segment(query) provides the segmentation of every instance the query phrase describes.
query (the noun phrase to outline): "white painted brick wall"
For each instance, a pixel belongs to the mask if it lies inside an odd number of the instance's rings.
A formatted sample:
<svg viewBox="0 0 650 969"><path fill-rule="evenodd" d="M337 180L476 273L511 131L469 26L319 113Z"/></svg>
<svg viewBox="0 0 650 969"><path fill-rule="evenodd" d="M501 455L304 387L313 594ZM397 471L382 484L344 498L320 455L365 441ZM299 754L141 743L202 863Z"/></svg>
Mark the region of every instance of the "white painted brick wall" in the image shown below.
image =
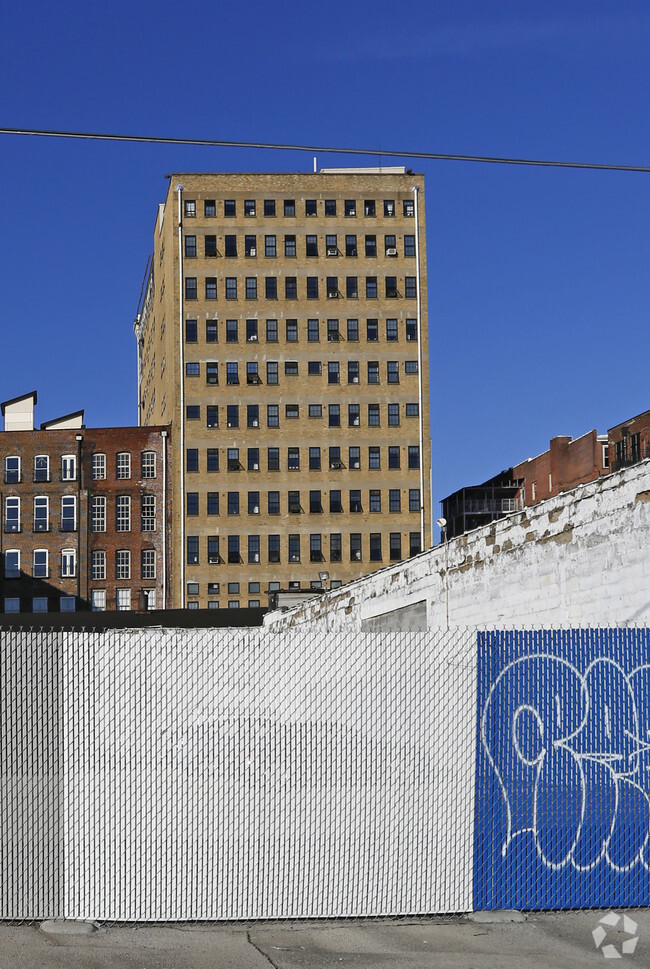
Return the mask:
<svg viewBox="0 0 650 969"><path fill-rule="evenodd" d="M448 544L449 626L480 625L599 624L648 623L650 617L650 460L583 486L452 540ZM439 546L411 559L355 582L286 613L270 613L265 623L275 630L312 622L322 628L362 627L363 622L425 600L429 627L445 626L445 548Z"/></svg>

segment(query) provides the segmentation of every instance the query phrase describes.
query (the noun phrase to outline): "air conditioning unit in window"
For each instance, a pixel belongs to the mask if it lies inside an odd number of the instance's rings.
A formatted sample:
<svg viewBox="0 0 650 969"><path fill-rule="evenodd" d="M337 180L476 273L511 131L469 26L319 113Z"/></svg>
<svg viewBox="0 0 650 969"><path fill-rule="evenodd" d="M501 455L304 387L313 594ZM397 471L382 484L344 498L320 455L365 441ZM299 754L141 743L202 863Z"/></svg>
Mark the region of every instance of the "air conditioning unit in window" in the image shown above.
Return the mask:
<svg viewBox="0 0 650 969"><path fill-rule="evenodd" d="M357 385L360 381L360 380L359 376L354 376L353 375L351 383L357 383Z"/></svg>
<svg viewBox="0 0 650 969"><path fill-rule="evenodd" d="M249 343L250 342L257 342L258 340L258 335L256 334L251 334L248 338Z"/></svg>
<svg viewBox="0 0 650 969"><path fill-rule="evenodd" d="M253 420L252 425L254 427L259 427L259 420Z"/></svg>
<svg viewBox="0 0 650 969"><path fill-rule="evenodd" d="M335 256L339 253L337 247L327 247L327 256Z"/></svg>
<svg viewBox="0 0 650 969"><path fill-rule="evenodd" d="M260 559L260 557L259 553L253 553L251 557L252 558L252 562L259 563Z"/></svg>
<svg viewBox="0 0 650 969"><path fill-rule="evenodd" d="M386 249L386 255L389 256L393 257L397 256L397 249L393 247L391 247Z"/></svg>
<svg viewBox="0 0 650 969"><path fill-rule="evenodd" d="M328 300L329 299L338 298L338 292L334 291L331 291L327 293Z"/></svg>
<svg viewBox="0 0 650 969"><path fill-rule="evenodd" d="M256 471L259 470L259 463L253 463L252 466L252 470Z"/></svg>
<svg viewBox="0 0 650 969"><path fill-rule="evenodd" d="M255 257L256 255L256 247L252 247L249 251L249 256Z"/></svg>
<svg viewBox="0 0 650 969"><path fill-rule="evenodd" d="M252 509L252 514L259 514L259 512L260 510L258 505L254 505Z"/></svg>

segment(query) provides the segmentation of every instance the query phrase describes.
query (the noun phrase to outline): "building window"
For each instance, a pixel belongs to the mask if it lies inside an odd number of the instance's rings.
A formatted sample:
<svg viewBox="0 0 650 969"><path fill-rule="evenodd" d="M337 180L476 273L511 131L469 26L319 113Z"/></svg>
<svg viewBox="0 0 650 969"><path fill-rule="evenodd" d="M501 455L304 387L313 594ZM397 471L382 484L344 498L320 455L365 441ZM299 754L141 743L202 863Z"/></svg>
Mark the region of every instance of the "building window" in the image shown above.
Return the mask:
<svg viewBox="0 0 650 969"><path fill-rule="evenodd" d="M309 470L321 470L321 451L319 447L309 447Z"/></svg>
<svg viewBox="0 0 650 969"><path fill-rule="evenodd" d="M346 199L344 202L344 213L345 217L356 217L356 200Z"/></svg>
<svg viewBox="0 0 650 969"><path fill-rule="evenodd" d="M379 365L378 361L369 361L367 365L367 380L369 384L379 384Z"/></svg>
<svg viewBox="0 0 650 969"><path fill-rule="evenodd" d="M102 496L93 496L91 499L91 532L106 532L106 498Z"/></svg>
<svg viewBox="0 0 650 969"><path fill-rule="evenodd" d="M240 501L238 492L228 492L227 497L227 511L228 515L239 515L240 511Z"/></svg>
<svg viewBox="0 0 650 969"><path fill-rule="evenodd" d="M256 214L256 200L252 199L244 200L244 213L245 217L254 217Z"/></svg>
<svg viewBox="0 0 650 969"><path fill-rule="evenodd" d="M306 280L306 295L307 299L319 299L319 280L317 276L308 276Z"/></svg>
<svg viewBox="0 0 650 969"><path fill-rule="evenodd" d="M248 515L256 515L260 513L260 493L257 491L248 491Z"/></svg>
<svg viewBox="0 0 650 969"><path fill-rule="evenodd" d="M4 577L7 579L20 577L20 551L10 549L5 552L4 559Z"/></svg>
<svg viewBox="0 0 650 969"><path fill-rule="evenodd" d="M400 426L399 404L389 403L388 406L388 426Z"/></svg>
<svg viewBox="0 0 650 969"><path fill-rule="evenodd" d="M267 450L267 468L269 471L276 470L280 471L280 453L278 447L269 447Z"/></svg>
<svg viewBox="0 0 650 969"><path fill-rule="evenodd" d="M236 564L241 562L240 547L240 539L238 535L228 535L228 564Z"/></svg>
<svg viewBox="0 0 650 969"><path fill-rule="evenodd" d="M332 276L327 276L326 279L326 290L328 298L337 298L339 294L338 277Z"/></svg>
<svg viewBox="0 0 650 969"><path fill-rule="evenodd" d="M286 321L286 338L287 342L298 342L298 327L297 320L292 319Z"/></svg>
<svg viewBox="0 0 650 969"><path fill-rule="evenodd" d="M247 407L247 427L259 427L259 405L255 404L248 404Z"/></svg>
<svg viewBox="0 0 650 969"><path fill-rule="evenodd" d="M368 404L368 426L380 426L380 404Z"/></svg>
<svg viewBox="0 0 650 969"><path fill-rule="evenodd" d="M198 472L199 468L199 453L197 448L188 448L186 451L186 472Z"/></svg>
<svg viewBox="0 0 650 969"><path fill-rule="evenodd" d="M154 531L156 526L155 522L156 512L156 496L147 494L141 496L141 527L142 531Z"/></svg>
<svg viewBox="0 0 650 969"><path fill-rule="evenodd" d="M358 319L347 319L347 338L348 342L358 342L359 338L359 332Z"/></svg>
<svg viewBox="0 0 650 969"><path fill-rule="evenodd" d="M333 427L340 427L341 422L340 419L340 405L336 404L329 404L328 407L328 426Z"/></svg>
<svg viewBox="0 0 650 969"><path fill-rule="evenodd" d="M313 257L318 255L318 250L317 235L306 235L306 257Z"/></svg>
<svg viewBox="0 0 650 969"><path fill-rule="evenodd" d="M204 200L204 217L216 217L216 201L212 199L210 200Z"/></svg>
<svg viewBox="0 0 650 969"><path fill-rule="evenodd" d="M342 502L341 491L337 489L331 489L329 493L329 509L330 513L343 513Z"/></svg>
<svg viewBox="0 0 650 969"><path fill-rule="evenodd" d="M347 257L357 257L357 235L345 235L345 253Z"/></svg>
<svg viewBox="0 0 650 969"><path fill-rule="evenodd" d="M226 380L227 384L231 385L235 385L239 384L238 369L238 362L226 362Z"/></svg>
<svg viewBox="0 0 650 969"><path fill-rule="evenodd" d="M418 469L420 466L420 451L419 446L408 446L408 465L409 469Z"/></svg>
<svg viewBox="0 0 650 969"><path fill-rule="evenodd" d="M207 504L206 509L208 515L219 515L219 492L207 492Z"/></svg>
<svg viewBox="0 0 650 969"><path fill-rule="evenodd" d="M401 512L401 491L398 489L389 489L389 512Z"/></svg>
<svg viewBox="0 0 650 969"><path fill-rule="evenodd" d="M404 365L406 374L418 374L418 360L407 360Z"/></svg>
<svg viewBox="0 0 650 969"><path fill-rule="evenodd" d="M276 236L271 234L265 236L265 257L271 258L276 257L277 253L277 249Z"/></svg>
<svg viewBox="0 0 650 969"><path fill-rule="evenodd" d="M116 603L117 611L130 611L131 607L131 589L116 589Z"/></svg>
<svg viewBox="0 0 650 969"><path fill-rule="evenodd" d="M289 534L288 540L289 562L291 563L300 562L300 534Z"/></svg>
<svg viewBox="0 0 650 969"><path fill-rule="evenodd" d="M77 526L76 517L76 496L63 496L61 500L61 531L75 531Z"/></svg>
<svg viewBox="0 0 650 969"><path fill-rule="evenodd" d="M342 537L340 533L332 533L329 537L329 545L330 549L329 554L330 562L340 562L342 558Z"/></svg>
<svg viewBox="0 0 650 969"><path fill-rule="evenodd" d="M409 535L409 557L419 554L422 549L421 546L421 537L420 532L410 532Z"/></svg>
<svg viewBox="0 0 650 969"><path fill-rule="evenodd" d="M188 200L184 200L184 213L185 217L190 218L196 217L196 201L187 199Z"/></svg>
<svg viewBox="0 0 650 969"><path fill-rule="evenodd" d="M280 515L280 495L279 491L269 491L267 494L267 507L269 515Z"/></svg>
<svg viewBox="0 0 650 969"><path fill-rule="evenodd" d="M257 277L245 277L245 293L246 299L257 299Z"/></svg>
<svg viewBox="0 0 650 969"><path fill-rule="evenodd" d="M185 277L185 300L197 300L197 277Z"/></svg>
<svg viewBox="0 0 650 969"><path fill-rule="evenodd" d="M305 215L308 217L312 217L317 216L317 199L306 199L305 202Z"/></svg>
<svg viewBox="0 0 650 969"><path fill-rule="evenodd" d="M236 201L234 200L228 199L224 201L224 217L236 217Z"/></svg>
<svg viewBox="0 0 650 969"><path fill-rule="evenodd" d="M116 550L116 579L121 580L130 579L131 575L131 555L130 550Z"/></svg>
<svg viewBox="0 0 650 969"><path fill-rule="evenodd" d="M226 411L227 423L228 428L239 428L239 405L227 405Z"/></svg>
<svg viewBox="0 0 650 969"><path fill-rule="evenodd" d="M49 455L36 455L34 459L34 482L45 482L49 481Z"/></svg>
<svg viewBox="0 0 650 969"><path fill-rule="evenodd" d="M347 276L346 279L346 298L358 298L358 280L356 276Z"/></svg>
<svg viewBox="0 0 650 969"><path fill-rule="evenodd" d="M197 253L196 242L196 235L185 235L185 256L189 258L196 257Z"/></svg>
<svg viewBox="0 0 650 969"><path fill-rule="evenodd" d="M415 235L404 235L404 257L413 257L416 255L415 240Z"/></svg>
<svg viewBox="0 0 650 969"><path fill-rule="evenodd" d="M297 299L297 277L293 277L287 276L285 279L285 299Z"/></svg>
<svg viewBox="0 0 650 969"><path fill-rule="evenodd" d="M34 549L32 555L32 573L34 578L47 578L49 573L48 568L48 551L41 549Z"/></svg>
<svg viewBox="0 0 650 969"><path fill-rule="evenodd" d="M389 446L388 451L388 465L389 469L400 469L400 446Z"/></svg>
<svg viewBox="0 0 650 969"><path fill-rule="evenodd" d="M36 496L33 502L33 527L35 532L45 532L49 530L49 498L46 496Z"/></svg>
<svg viewBox="0 0 650 969"><path fill-rule="evenodd" d="M186 405L186 420L200 420L200 405Z"/></svg>
<svg viewBox="0 0 650 969"><path fill-rule="evenodd" d="M340 367L338 361L328 361L328 384L338 384L340 381Z"/></svg>
<svg viewBox="0 0 650 969"><path fill-rule="evenodd" d="M274 199L265 199L263 203L263 212L265 217L274 217L276 214L276 204Z"/></svg>
<svg viewBox="0 0 650 969"><path fill-rule="evenodd" d="M337 210L337 204L336 199L326 199L324 205L325 216L330 217L335 217Z"/></svg>
<svg viewBox="0 0 650 969"><path fill-rule="evenodd" d="M206 300L217 300L217 281L216 277L205 277L205 296Z"/></svg>
<svg viewBox="0 0 650 969"><path fill-rule="evenodd" d="M419 512L421 507L420 500L420 488L409 489L409 512Z"/></svg>
<svg viewBox="0 0 650 969"><path fill-rule="evenodd" d="M280 563L280 535L276 534L270 534L268 537L268 559L269 563Z"/></svg>
<svg viewBox="0 0 650 969"><path fill-rule="evenodd" d="M308 375L320 375L322 371L321 361L317 361L310 360L308 363Z"/></svg>
<svg viewBox="0 0 650 969"><path fill-rule="evenodd" d="M330 234L325 236L326 246L326 253L328 257L334 257L338 256L338 249L337 236L334 234Z"/></svg>
<svg viewBox="0 0 650 969"><path fill-rule="evenodd" d="M204 238L204 255L208 258L212 258L217 256L217 246L216 235L206 235Z"/></svg>
<svg viewBox="0 0 650 969"><path fill-rule="evenodd" d="M187 319L185 322L185 339L186 343L194 343L198 341L198 324L196 319Z"/></svg>
<svg viewBox="0 0 650 969"><path fill-rule="evenodd" d="M398 298L397 277L393 276L386 276L385 279L385 294L387 298Z"/></svg>
<svg viewBox="0 0 650 969"><path fill-rule="evenodd" d="M360 426L360 404L348 404L348 426L356 426L356 427Z"/></svg>
<svg viewBox="0 0 650 969"><path fill-rule="evenodd" d="M373 299L377 298L378 293L377 288L377 277L374 276L370 277L366 277L366 298Z"/></svg>
<svg viewBox="0 0 650 969"><path fill-rule="evenodd" d="M376 205L375 200L364 200L364 216L369 217L376 217Z"/></svg>
<svg viewBox="0 0 650 969"><path fill-rule="evenodd" d="M290 360L285 362L284 371L286 376L297 376L299 372L299 368L298 361L292 361Z"/></svg>
<svg viewBox="0 0 650 969"><path fill-rule="evenodd" d="M226 277L225 282L225 298L228 300L237 300L237 277Z"/></svg>
<svg viewBox="0 0 650 969"><path fill-rule="evenodd" d="M151 549L143 549L141 552L141 579L146 580L151 580L156 578L156 569L155 550Z"/></svg>
<svg viewBox="0 0 650 969"><path fill-rule="evenodd" d="M310 562L320 562L324 560L324 557L322 553L322 536L319 534L310 534Z"/></svg>
<svg viewBox="0 0 650 969"><path fill-rule="evenodd" d="M377 253L376 242L376 235L365 235L365 253L366 257L376 257Z"/></svg>
<svg viewBox="0 0 650 969"><path fill-rule="evenodd" d="M93 550L91 554L91 574L92 580L104 580L106 577L106 552L103 550Z"/></svg>
<svg viewBox="0 0 650 969"><path fill-rule="evenodd" d="M129 479L131 476L131 455L127 452L119 452L116 457L116 475L117 479Z"/></svg>
<svg viewBox="0 0 650 969"><path fill-rule="evenodd" d="M255 361L248 361L246 365L246 378L247 385L257 385L261 383L258 371L258 363Z"/></svg>
<svg viewBox="0 0 650 969"><path fill-rule="evenodd" d="M248 535L248 554L247 556L249 564L260 563L260 535Z"/></svg>
<svg viewBox="0 0 650 969"><path fill-rule="evenodd" d="M360 459L360 447L354 446L349 448L349 469L354 470L359 470L361 466Z"/></svg>
<svg viewBox="0 0 650 969"><path fill-rule="evenodd" d="M299 451L299 447L288 447L288 470L299 470L300 466Z"/></svg>
<svg viewBox="0 0 650 969"><path fill-rule="evenodd" d="M61 480L68 481L76 480L76 455L63 455L61 459Z"/></svg>
<svg viewBox="0 0 650 969"><path fill-rule="evenodd" d="M208 564L219 564L221 560L220 555L220 543L219 536L208 536L207 541L207 558Z"/></svg>
<svg viewBox="0 0 650 969"><path fill-rule="evenodd" d="M150 479L156 477L156 453L152 451L145 451L141 453L141 475L143 479Z"/></svg>
<svg viewBox="0 0 650 969"><path fill-rule="evenodd" d="M407 417L419 417L419 404L416 402L411 402L405 404L405 412Z"/></svg>
<svg viewBox="0 0 650 969"><path fill-rule="evenodd" d="M48 601L47 597L34 597L32 600L32 611L35 613L43 613L48 612Z"/></svg>
<svg viewBox="0 0 650 969"><path fill-rule="evenodd" d="M214 343L218 342L218 325L217 321L206 321L206 342Z"/></svg>
<svg viewBox="0 0 650 969"><path fill-rule="evenodd" d="M217 448L207 448L207 472L219 472L219 452Z"/></svg>
<svg viewBox="0 0 650 969"><path fill-rule="evenodd" d="M382 550L381 533L370 533L370 561L382 561Z"/></svg>
<svg viewBox="0 0 650 969"><path fill-rule="evenodd" d="M292 404L285 404L285 417L288 419L299 419L299 404L296 403Z"/></svg>
<svg viewBox="0 0 650 969"><path fill-rule="evenodd" d="M312 514L322 513L323 510L322 505L321 490L311 490L309 493L309 509Z"/></svg>
<svg viewBox="0 0 650 969"><path fill-rule="evenodd" d="M284 240L284 251L285 257L296 257L296 235L285 235Z"/></svg>
<svg viewBox="0 0 650 969"><path fill-rule="evenodd" d="M350 513L362 513L363 510L361 496L361 490L353 489L349 493L349 509Z"/></svg>
<svg viewBox="0 0 650 969"><path fill-rule="evenodd" d="M390 561L400 561L402 557L401 552L401 533L389 533L389 555Z"/></svg>
<svg viewBox="0 0 650 969"><path fill-rule="evenodd" d="M399 361L387 361L387 383L399 383Z"/></svg>
<svg viewBox="0 0 650 969"><path fill-rule="evenodd" d="M393 342L398 341L398 323L397 319L386 319L386 340L389 342Z"/></svg>
<svg viewBox="0 0 650 969"><path fill-rule="evenodd" d="M121 532L131 531L131 500L129 496L117 496L116 503L116 531Z"/></svg>
<svg viewBox="0 0 650 969"><path fill-rule="evenodd" d="M369 342L377 342L379 337L379 331L378 320L374 319L368 319L366 322L366 340Z"/></svg>
<svg viewBox="0 0 650 969"><path fill-rule="evenodd" d="M284 202L284 217L295 217L296 213L295 206L295 199L285 199Z"/></svg>
<svg viewBox="0 0 650 969"><path fill-rule="evenodd" d="M319 342L319 319L308 319L308 342Z"/></svg>
<svg viewBox="0 0 650 969"><path fill-rule="evenodd" d="M374 470L380 469L380 447L369 447L369 461L368 465L369 469Z"/></svg>
<svg viewBox="0 0 650 969"><path fill-rule="evenodd" d="M76 575L76 549L63 549L61 552L61 562L60 560L61 577L66 578L70 578Z"/></svg>
<svg viewBox="0 0 650 969"><path fill-rule="evenodd" d="M186 560L187 564L199 564L199 536L187 536L186 541Z"/></svg>
<svg viewBox="0 0 650 969"><path fill-rule="evenodd" d="M350 545L350 561L362 561L361 537L361 533L351 533L349 537Z"/></svg>
<svg viewBox="0 0 650 969"><path fill-rule="evenodd" d="M247 453L247 471L259 471L259 448L248 448Z"/></svg>
<svg viewBox="0 0 650 969"><path fill-rule="evenodd" d="M238 472L241 468L239 457L239 448L227 448L227 468L229 472Z"/></svg>
<svg viewBox="0 0 650 969"><path fill-rule="evenodd" d="M415 299L417 296L416 276L405 276L405 297Z"/></svg>
<svg viewBox="0 0 650 969"><path fill-rule="evenodd" d="M266 342L278 342L278 323L277 319L266 319Z"/></svg>
<svg viewBox="0 0 650 969"><path fill-rule="evenodd" d="M266 368L266 380L268 385L277 385L279 381L278 378L278 361L267 361Z"/></svg>
<svg viewBox="0 0 650 969"><path fill-rule="evenodd" d="M91 611L105 611L106 607L106 590L91 590Z"/></svg>
<svg viewBox="0 0 650 969"><path fill-rule="evenodd" d="M267 405L267 427L279 427L279 405Z"/></svg>

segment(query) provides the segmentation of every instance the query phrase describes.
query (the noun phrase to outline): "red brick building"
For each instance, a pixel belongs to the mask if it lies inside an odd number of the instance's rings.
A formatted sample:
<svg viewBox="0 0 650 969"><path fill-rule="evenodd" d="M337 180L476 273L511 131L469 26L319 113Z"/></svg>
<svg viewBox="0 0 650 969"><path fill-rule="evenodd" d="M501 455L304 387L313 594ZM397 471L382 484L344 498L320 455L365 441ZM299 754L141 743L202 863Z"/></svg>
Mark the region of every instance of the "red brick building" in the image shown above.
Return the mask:
<svg viewBox="0 0 650 969"><path fill-rule="evenodd" d="M172 607L169 593L171 568L168 526L171 505L169 428L161 427L85 428L82 411L42 424L40 430L34 430L34 408L38 396L33 392L1 404L6 429L0 435L0 462L3 472L0 590L0 603L4 612L51 612L85 610L139 610Z"/></svg>
<svg viewBox="0 0 650 969"><path fill-rule="evenodd" d="M609 473L608 445L607 436L598 434L596 430L591 430L577 439L573 439L569 436L557 436L551 439L549 449L536 457L528 459L512 467L512 478L521 481L523 505L531 505Z"/></svg>
<svg viewBox="0 0 650 969"><path fill-rule="evenodd" d="M638 462L650 456L650 410L639 415L609 429L608 434L611 463L611 470L615 471Z"/></svg>

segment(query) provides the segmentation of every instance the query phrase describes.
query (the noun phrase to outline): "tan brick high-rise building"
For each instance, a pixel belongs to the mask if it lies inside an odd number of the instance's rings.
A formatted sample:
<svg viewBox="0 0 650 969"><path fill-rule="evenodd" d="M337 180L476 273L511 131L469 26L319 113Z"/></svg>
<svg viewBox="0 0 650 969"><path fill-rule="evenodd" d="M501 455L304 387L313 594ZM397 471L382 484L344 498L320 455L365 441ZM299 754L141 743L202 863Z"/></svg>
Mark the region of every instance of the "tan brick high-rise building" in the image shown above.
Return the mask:
<svg viewBox="0 0 650 969"><path fill-rule="evenodd" d="M328 170L307 174L173 174L156 222L150 271L137 323L140 424L171 424L180 457L174 468L174 555L173 606L266 606L268 590L318 587L319 573L328 572L328 586L344 583L430 546L431 527L427 304L423 177L395 168Z"/></svg>

